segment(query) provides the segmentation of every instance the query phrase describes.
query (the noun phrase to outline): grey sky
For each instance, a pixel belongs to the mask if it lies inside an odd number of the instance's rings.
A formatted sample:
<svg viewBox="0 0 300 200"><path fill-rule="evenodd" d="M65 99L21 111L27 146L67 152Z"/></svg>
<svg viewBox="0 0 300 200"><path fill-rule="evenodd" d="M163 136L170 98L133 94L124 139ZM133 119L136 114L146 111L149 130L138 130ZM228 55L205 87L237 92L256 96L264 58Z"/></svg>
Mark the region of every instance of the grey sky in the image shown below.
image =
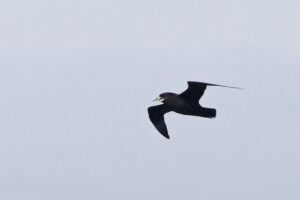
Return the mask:
<svg viewBox="0 0 300 200"><path fill-rule="evenodd" d="M239 200L300 200L300 129L299 82L300 64L300 2L296 0L208 1L173 1L169 0L151 1L118 0L106 1L72 1L68 0L40 1L12 1L1 2L0 15L0 121L0 199L11 200L27 200L53 199L57 200L140 199ZM187 87L186 80L203 81L242 87L244 91L213 87L208 88L201 102L204 106L217 108L217 118L212 120L169 113L166 118L171 140L164 139L155 129L148 118L147 107L153 105L152 99L160 93L170 91L179 93Z"/></svg>

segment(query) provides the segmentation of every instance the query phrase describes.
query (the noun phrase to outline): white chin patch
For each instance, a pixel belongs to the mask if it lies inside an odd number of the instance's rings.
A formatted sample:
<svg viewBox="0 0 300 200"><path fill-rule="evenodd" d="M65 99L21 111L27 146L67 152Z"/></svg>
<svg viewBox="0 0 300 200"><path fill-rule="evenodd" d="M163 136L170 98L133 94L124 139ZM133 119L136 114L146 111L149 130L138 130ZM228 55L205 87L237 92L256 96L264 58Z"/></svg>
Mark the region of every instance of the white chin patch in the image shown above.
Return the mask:
<svg viewBox="0 0 300 200"><path fill-rule="evenodd" d="M157 97L152 101L163 101L164 99L165 98Z"/></svg>

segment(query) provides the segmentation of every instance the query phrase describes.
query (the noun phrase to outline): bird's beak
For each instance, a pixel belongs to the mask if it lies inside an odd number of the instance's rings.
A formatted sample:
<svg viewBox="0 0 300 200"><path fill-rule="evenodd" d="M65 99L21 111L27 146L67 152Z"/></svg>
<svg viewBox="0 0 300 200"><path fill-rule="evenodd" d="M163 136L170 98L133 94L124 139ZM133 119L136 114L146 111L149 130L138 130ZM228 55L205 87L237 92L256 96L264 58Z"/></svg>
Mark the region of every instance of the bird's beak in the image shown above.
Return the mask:
<svg viewBox="0 0 300 200"><path fill-rule="evenodd" d="M160 97L156 97L153 101L162 101L163 99L159 96Z"/></svg>

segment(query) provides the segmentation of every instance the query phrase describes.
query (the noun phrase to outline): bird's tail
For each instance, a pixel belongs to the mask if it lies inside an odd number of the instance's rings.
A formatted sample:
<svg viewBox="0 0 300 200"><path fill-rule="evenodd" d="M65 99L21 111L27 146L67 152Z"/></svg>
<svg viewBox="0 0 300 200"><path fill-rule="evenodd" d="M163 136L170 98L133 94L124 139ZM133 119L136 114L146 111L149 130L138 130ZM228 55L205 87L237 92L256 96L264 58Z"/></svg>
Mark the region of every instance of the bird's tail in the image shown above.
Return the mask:
<svg viewBox="0 0 300 200"><path fill-rule="evenodd" d="M215 118L216 116L216 109L212 108L202 108L201 112L198 114L202 117L211 118Z"/></svg>

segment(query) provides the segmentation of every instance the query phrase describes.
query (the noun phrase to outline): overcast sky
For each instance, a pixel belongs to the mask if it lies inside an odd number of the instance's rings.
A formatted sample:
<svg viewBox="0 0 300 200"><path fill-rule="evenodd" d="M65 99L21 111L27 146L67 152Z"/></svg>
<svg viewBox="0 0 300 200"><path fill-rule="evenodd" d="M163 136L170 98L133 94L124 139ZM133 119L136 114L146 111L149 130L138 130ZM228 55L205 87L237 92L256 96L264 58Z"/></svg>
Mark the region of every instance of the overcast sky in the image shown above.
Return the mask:
<svg viewBox="0 0 300 200"><path fill-rule="evenodd" d="M300 0L253 0L249 1L197 0L176 1L172 0L98 0L46 0L42 1L34 0L22 1L12 0L1 3L0 16L0 199L11 200L112 200L119 199L142 200L183 200L221 200L300 200L300 194L300 109L299 100L300 80ZM162 92L181 92L186 89L188 80L209 82L241 87L243 91L209 86L201 101L202 106L217 108L217 119L207 119L168 113L165 117L171 139L167 140L158 133L148 118L147 107L158 104L151 101Z"/></svg>

